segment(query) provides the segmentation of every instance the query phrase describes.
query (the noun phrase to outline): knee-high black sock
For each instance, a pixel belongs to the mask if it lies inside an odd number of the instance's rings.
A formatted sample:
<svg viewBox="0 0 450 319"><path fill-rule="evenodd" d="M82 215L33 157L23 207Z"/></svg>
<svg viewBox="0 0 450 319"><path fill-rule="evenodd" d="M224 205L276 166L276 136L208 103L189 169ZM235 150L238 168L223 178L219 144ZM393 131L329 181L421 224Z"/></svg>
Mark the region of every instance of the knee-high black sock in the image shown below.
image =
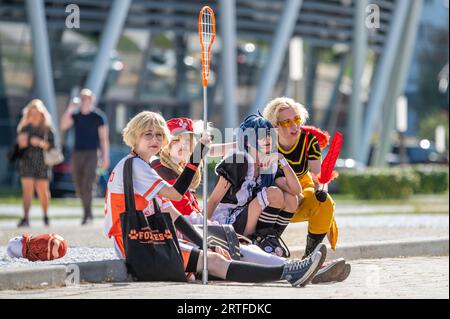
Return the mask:
<svg viewBox="0 0 450 319"><path fill-rule="evenodd" d="M237 261L234 261L230 263L226 276L226 280L238 282L248 282L246 283L255 282L263 282L276 281L281 279L284 267L283 265L279 266L265 266L257 264Z"/></svg>
<svg viewBox="0 0 450 319"><path fill-rule="evenodd" d="M294 215L294 213L286 212L288 211L281 210L279 214L278 218L274 227L278 235L281 235L289 224Z"/></svg>
<svg viewBox="0 0 450 319"><path fill-rule="evenodd" d="M262 212L258 220L256 227L256 232L262 234L269 230L273 229L274 226L278 218L279 212L280 214L280 209L267 206Z"/></svg>

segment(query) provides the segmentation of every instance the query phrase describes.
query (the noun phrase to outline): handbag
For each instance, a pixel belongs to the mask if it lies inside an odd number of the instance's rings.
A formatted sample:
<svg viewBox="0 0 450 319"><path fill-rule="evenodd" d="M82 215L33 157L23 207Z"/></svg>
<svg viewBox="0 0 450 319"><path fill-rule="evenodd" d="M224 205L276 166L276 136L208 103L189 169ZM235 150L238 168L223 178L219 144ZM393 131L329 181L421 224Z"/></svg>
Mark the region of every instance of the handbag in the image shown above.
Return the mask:
<svg viewBox="0 0 450 319"><path fill-rule="evenodd" d="M55 147L52 148L47 150L44 150L43 155L44 153L44 163L48 166L54 166L59 164L63 162L64 160L64 156L62 152L59 148ZM48 141L48 137L46 133L45 137L45 141L49 142Z"/></svg>
<svg viewBox="0 0 450 319"><path fill-rule="evenodd" d="M214 246L219 246L224 249L228 251L230 255L233 260L240 260L241 255L240 250L240 242L238 237L232 225L226 224L222 224L218 225L208 225L208 237L207 242L209 247ZM202 234L203 230L203 225L194 225L197 231Z"/></svg>
<svg viewBox="0 0 450 319"><path fill-rule="evenodd" d="M168 281L185 282L187 281L185 273L183 260L173 224L171 219L170 214L162 213L156 200L153 198L154 214L146 217L142 211L136 210L133 185L132 170L132 162L135 156L126 160L124 165L123 176L125 203L125 210L120 216L122 235L124 246L126 266L128 271L136 281Z"/></svg>
<svg viewBox="0 0 450 319"><path fill-rule="evenodd" d="M62 153L59 149L55 148L53 148L46 151L44 151L44 161L47 166L54 166L59 164L63 162L64 161L64 157Z"/></svg>

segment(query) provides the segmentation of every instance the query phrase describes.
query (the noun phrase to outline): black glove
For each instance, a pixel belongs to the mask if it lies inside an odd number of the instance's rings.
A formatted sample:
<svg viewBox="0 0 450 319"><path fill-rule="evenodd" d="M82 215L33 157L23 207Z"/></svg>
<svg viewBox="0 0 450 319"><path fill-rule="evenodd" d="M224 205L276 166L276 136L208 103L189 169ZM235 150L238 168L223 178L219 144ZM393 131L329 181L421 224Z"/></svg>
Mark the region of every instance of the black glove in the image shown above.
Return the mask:
<svg viewBox="0 0 450 319"><path fill-rule="evenodd" d="M316 190L315 193L316 199L320 202L325 202L327 198L328 193L324 190Z"/></svg>
<svg viewBox="0 0 450 319"><path fill-rule="evenodd" d="M183 171L177 179L173 186L174 188L179 194L184 195L188 189L193 179L197 169L200 163L203 158L207 153L209 149L209 147L202 144L203 143L198 143L193 152L190 158L190 162L186 166Z"/></svg>

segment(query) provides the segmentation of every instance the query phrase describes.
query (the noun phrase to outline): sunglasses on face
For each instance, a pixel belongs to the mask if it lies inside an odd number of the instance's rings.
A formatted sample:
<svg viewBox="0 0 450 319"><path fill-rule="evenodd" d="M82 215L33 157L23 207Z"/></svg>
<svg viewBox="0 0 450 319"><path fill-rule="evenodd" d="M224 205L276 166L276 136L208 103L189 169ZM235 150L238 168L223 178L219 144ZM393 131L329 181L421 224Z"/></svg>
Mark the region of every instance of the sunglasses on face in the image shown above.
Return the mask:
<svg viewBox="0 0 450 319"><path fill-rule="evenodd" d="M302 120L300 116L295 116L294 118L285 120L284 121L280 121L279 120L278 125L284 128L289 128L292 124L299 125L300 125Z"/></svg>
<svg viewBox="0 0 450 319"><path fill-rule="evenodd" d="M163 135L164 134L160 133L147 132L143 134L144 139L149 141L155 138L159 141L162 141L163 139Z"/></svg>

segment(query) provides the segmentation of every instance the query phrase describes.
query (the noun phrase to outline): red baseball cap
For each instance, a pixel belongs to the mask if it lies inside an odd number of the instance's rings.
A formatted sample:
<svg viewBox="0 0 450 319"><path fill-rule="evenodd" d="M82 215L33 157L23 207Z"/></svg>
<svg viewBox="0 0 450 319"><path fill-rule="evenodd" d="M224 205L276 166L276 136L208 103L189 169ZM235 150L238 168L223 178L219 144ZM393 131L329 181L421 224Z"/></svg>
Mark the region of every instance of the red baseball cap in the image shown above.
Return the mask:
<svg viewBox="0 0 450 319"><path fill-rule="evenodd" d="M191 119L187 118L173 118L167 121L167 125L172 135L174 136L185 133L194 133L193 125L193 121Z"/></svg>

